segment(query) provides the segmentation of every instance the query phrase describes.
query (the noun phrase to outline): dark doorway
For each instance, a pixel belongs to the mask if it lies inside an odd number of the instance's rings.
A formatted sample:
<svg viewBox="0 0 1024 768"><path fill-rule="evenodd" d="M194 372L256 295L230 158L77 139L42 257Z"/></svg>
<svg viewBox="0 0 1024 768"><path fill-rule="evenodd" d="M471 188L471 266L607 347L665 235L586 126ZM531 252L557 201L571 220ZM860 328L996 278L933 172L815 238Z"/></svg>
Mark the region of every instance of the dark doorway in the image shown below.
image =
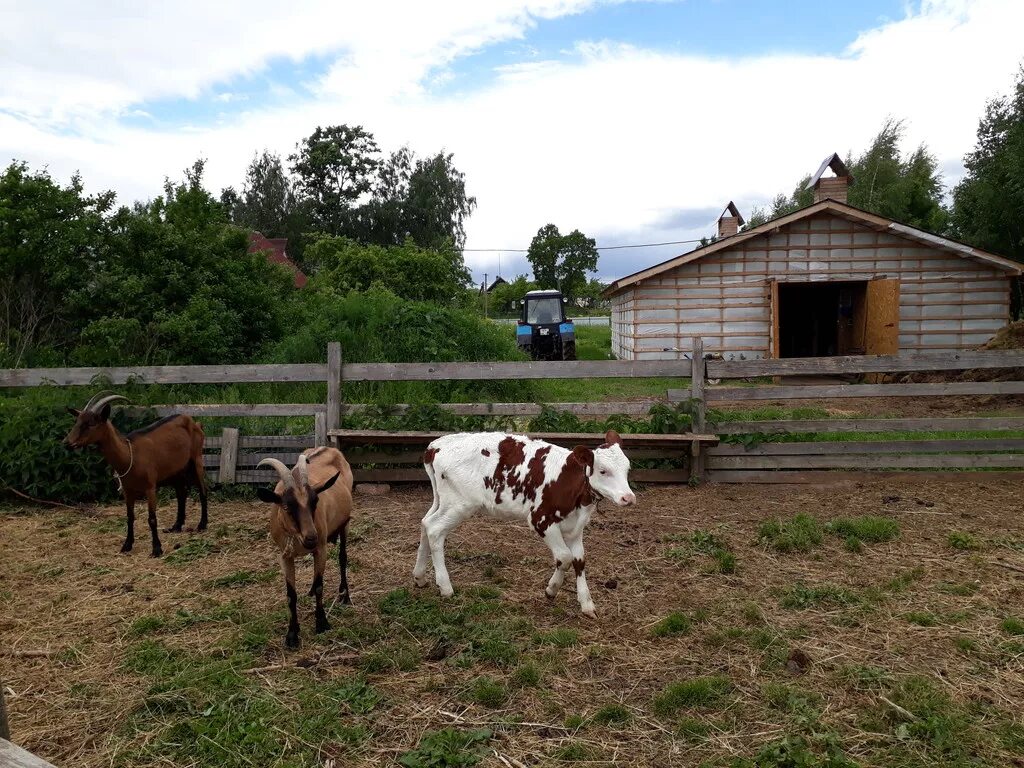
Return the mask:
<svg viewBox="0 0 1024 768"><path fill-rule="evenodd" d="M866 307L866 281L832 282L779 283L778 289L779 356L784 358L864 354Z"/></svg>

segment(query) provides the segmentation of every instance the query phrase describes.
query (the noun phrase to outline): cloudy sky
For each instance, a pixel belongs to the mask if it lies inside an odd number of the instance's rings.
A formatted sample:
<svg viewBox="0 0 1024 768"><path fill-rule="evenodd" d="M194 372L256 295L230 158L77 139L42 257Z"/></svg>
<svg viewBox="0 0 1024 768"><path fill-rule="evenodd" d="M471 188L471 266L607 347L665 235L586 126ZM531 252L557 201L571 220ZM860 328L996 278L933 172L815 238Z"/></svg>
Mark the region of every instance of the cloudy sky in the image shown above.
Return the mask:
<svg viewBox="0 0 1024 768"><path fill-rule="evenodd" d="M784 4L770 0L446 0L395 2L184 0L176 3L42 0L34 3L0 0L0 157L46 167L62 181L80 169L90 190L115 189L123 202L154 196L165 176L176 178L196 157L207 157L209 187L238 186L253 152L266 148L285 155L318 124L363 124L387 151L406 143L420 154L451 150L480 204L469 225L468 249L500 248L503 275L527 271L521 253L537 229L550 220L564 231L580 228L602 246L684 240L712 233L717 215L730 198L746 213L811 171L831 151L861 150L889 114L908 121L908 146L924 141L939 158L948 184L957 180L987 98L1007 91L1024 56L1022 0L793 0ZM611 279L674 255L690 246L603 251L599 274ZM497 272L498 253L466 253L476 277Z"/></svg>

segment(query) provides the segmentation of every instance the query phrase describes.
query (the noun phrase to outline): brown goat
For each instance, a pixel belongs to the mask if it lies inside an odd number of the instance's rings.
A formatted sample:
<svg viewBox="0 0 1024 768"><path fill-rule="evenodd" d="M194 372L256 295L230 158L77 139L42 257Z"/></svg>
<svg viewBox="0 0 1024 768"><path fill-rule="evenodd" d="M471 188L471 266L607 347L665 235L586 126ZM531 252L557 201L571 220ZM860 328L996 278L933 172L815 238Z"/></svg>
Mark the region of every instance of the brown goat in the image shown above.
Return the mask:
<svg viewBox="0 0 1024 768"><path fill-rule="evenodd" d="M96 444L112 469L125 498L127 509L127 534L121 553L131 552L134 541L135 501L145 498L148 505L148 520L152 538L152 557L163 555L157 529L157 487L174 486L177 498L177 515L174 525L164 532L180 532L184 524L187 494L190 486L196 486L200 496L201 515L197 530L206 530L208 522L207 491L202 459L204 435L201 425L187 415L172 415L124 436L109 421L111 401L127 399L118 395L111 395L94 402L90 401L83 410L67 409L77 420L64 441L68 447L74 449Z"/></svg>
<svg viewBox="0 0 1024 768"><path fill-rule="evenodd" d="M342 604L351 604L347 579L346 529L351 517L353 476L348 462L339 450L327 447L304 450L292 471L280 460L269 458L263 459L258 466L268 465L274 468L281 478L274 489L258 488L257 495L262 501L275 505L270 522L271 537L279 549L282 569L285 577L290 617L285 643L291 649L299 646L299 626L297 616L297 594L295 586L295 558L312 553L314 560L314 579L309 594L316 597L315 627L317 634L330 628L323 606L323 578L326 562L328 542L338 541L338 558L340 574L339 596Z"/></svg>

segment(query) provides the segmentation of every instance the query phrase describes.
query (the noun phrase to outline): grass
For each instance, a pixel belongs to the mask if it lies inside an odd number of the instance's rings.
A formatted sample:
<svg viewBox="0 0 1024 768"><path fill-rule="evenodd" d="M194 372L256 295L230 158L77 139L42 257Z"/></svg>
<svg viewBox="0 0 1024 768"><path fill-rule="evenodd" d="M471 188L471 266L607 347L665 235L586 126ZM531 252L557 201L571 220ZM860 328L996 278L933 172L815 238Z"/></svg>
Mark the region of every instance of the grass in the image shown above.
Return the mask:
<svg viewBox="0 0 1024 768"><path fill-rule="evenodd" d="M457 730L452 727L424 734L416 748L401 755L396 762L404 768L470 768L478 763L482 759L485 748L492 736L490 729Z"/></svg>
<svg viewBox="0 0 1024 768"><path fill-rule="evenodd" d="M258 572L243 570L237 571L230 574L203 582L203 586L207 588L232 588L267 583L282 577L279 569L268 569Z"/></svg>
<svg viewBox="0 0 1024 768"><path fill-rule="evenodd" d="M632 713L625 706L616 703L603 706L592 715L590 719L593 724L606 726L611 725L623 725L631 721L632 717Z"/></svg>
<svg viewBox="0 0 1024 768"><path fill-rule="evenodd" d="M488 676L482 676L473 680L468 691L468 698L476 703L489 708L496 708L500 706L507 700L509 693L504 684Z"/></svg>
<svg viewBox="0 0 1024 768"><path fill-rule="evenodd" d="M1007 617L1001 622L1000 627L1004 633L1015 636L1020 636L1024 635L1024 621L1016 617Z"/></svg>
<svg viewBox="0 0 1024 768"><path fill-rule="evenodd" d="M973 535L967 532L953 531L948 534L947 541L950 548L962 551L971 551L980 550L982 546L981 542Z"/></svg>
<svg viewBox="0 0 1024 768"><path fill-rule="evenodd" d="M576 630L568 628L558 628L548 632L538 634L535 639L538 644L545 645L551 645L558 648L567 648L578 644L579 640L579 634Z"/></svg>
<svg viewBox="0 0 1024 768"><path fill-rule="evenodd" d="M688 616L681 612L672 612L653 626L652 633L657 637L665 637L690 633L692 622Z"/></svg>
<svg viewBox="0 0 1024 768"><path fill-rule="evenodd" d="M668 685L653 699L653 711L663 717L670 717L682 709L718 707L733 688L730 678L723 676L707 676Z"/></svg>
<svg viewBox="0 0 1024 768"><path fill-rule="evenodd" d="M890 541L898 537L900 533L900 528L897 521L887 517L866 515L857 517L844 517L828 522L825 527L826 531L847 540L854 539L861 542L874 543Z"/></svg>
<svg viewBox="0 0 1024 768"><path fill-rule="evenodd" d="M934 613L923 611L913 611L905 614L904 617L908 623L923 627L934 627L940 625L940 620Z"/></svg>
<svg viewBox="0 0 1024 768"><path fill-rule="evenodd" d="M825 605L847 605L859 602L858 596L846 589L830 584L821 584L813 586L808 586L802 583L797 583L783 590L780 599L780 605L785 608L802 610Z"/></svg>
<svg viewBox="0 0 1024 768"><path fill-rule="evenodd" d="M782 554L798 552L806 553L822 543L823 537L821 524L816 518L801 513L788 520L770 520L763 523L759 529L758 542Z"/></svg>
<svg viewBox="0 0 1024 768"><path fill-rule="evenodd" d="M712 560L707 572L712 573L732 574L736 571L737 558L729 546L716 535L707 531L696 529L689 537L676 534L665 537L664 540L679 545L668 548L664 553L667 558L683 565L688 564L693 557L698 554L707 556Z"/></svg>

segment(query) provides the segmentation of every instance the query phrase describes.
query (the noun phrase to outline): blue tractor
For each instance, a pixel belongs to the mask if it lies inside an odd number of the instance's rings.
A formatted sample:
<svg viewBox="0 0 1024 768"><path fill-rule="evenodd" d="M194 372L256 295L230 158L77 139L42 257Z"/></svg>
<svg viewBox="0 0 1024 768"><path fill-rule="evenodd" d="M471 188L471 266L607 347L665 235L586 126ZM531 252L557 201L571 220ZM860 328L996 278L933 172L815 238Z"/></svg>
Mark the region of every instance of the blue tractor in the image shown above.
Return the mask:
<svg viewBox="0 0 1024 768"><path fill-rule="evenodd" d="M576 360L575 328L572 320L567 318L564 311L566 300L558 290L538 290L528 292L522 302L522 312L518 321L516 335L518 347L529 354L533 360Z"/></svg>

